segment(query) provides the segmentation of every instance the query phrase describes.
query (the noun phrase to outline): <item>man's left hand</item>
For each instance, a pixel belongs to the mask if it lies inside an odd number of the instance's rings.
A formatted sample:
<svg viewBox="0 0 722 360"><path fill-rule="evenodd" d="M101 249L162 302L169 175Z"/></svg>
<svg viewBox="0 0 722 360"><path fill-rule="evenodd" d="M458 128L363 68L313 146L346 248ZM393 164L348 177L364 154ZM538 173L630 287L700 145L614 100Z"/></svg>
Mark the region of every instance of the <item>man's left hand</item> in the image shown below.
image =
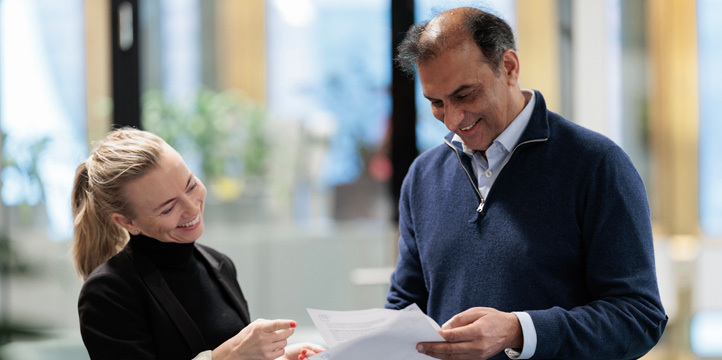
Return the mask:
<svg viewBox="0 0 722 360"><path fill-rule="evenodd" d="M508 348L521 348L523 344L523 337L520 323L516 315L491 308L479 307L469 309L456 315L444 324L439 333L448 342L425 342L417 344L417 351L439 359L487 359Z"/></svg>

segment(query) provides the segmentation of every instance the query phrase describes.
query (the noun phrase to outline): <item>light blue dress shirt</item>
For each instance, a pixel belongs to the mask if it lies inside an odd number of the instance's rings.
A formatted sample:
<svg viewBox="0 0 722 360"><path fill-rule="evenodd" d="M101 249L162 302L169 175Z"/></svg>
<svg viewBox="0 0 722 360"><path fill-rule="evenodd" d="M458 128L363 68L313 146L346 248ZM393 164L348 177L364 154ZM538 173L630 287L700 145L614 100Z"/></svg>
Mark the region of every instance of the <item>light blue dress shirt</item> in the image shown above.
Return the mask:
<svg viewBox="0 0 722 360"><path fill-rule="evenodd" d="M531 117L535 103L535 95L533 91L525 89L521 91L529 101L522 111L493 142L491 146L486 150L486 159L483 153L467 147L458 135L454 135L451 142L460 142L464 153L472 158L472 169L477 179L478 188L483 198L486 199L491 188L499 173L509 159L514 148L517 144ZM532 320L527 312L514 312L521 324L524 340L523 347L521 352L511 349L506 349L507 356L513 359L528 359L533 356L536 349L537 339L535 328Z"/></svg>

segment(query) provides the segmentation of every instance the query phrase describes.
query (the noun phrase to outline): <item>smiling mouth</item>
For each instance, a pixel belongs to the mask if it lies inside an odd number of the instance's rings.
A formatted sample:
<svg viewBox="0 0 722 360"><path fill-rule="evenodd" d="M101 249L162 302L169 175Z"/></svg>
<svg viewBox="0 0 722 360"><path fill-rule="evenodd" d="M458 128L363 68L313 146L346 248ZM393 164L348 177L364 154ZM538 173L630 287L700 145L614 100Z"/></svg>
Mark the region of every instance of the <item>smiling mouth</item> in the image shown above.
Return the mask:
<svg viewBox="0 0 722 360"><path fill-rule="evenodd" d="M481 119L476 120L475 122L468 126L463 128L459 128L463 131L467 131L472 129Z"/></svg>
<svg viewBox="0 0 722 360"><path fill-rule="evenodd" d="M200 214L196 216L192 221L179 225L178 228L185 228L193 226L197 224L200 220Z"/></svg>

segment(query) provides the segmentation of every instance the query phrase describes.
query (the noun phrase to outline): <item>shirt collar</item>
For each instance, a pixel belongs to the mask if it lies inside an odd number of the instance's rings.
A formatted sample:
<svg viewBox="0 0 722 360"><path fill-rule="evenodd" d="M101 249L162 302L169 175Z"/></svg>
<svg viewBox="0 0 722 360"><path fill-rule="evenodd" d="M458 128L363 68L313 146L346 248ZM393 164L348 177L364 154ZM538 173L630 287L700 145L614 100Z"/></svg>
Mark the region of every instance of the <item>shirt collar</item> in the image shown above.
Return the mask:
<svg viewBox="0 0 722 360"><path fill-rule="evenodd" d="M531 117L536 101L535 92L524 88L522 91L526 96L530 96L530 100L520 113L494 141L494 143L498 143L508 152L518 144L519 140ZM459 135L455 134L454 135L451 141L461 143L463 152L470 155L473 155L475 151L465 145Z"/></svg>

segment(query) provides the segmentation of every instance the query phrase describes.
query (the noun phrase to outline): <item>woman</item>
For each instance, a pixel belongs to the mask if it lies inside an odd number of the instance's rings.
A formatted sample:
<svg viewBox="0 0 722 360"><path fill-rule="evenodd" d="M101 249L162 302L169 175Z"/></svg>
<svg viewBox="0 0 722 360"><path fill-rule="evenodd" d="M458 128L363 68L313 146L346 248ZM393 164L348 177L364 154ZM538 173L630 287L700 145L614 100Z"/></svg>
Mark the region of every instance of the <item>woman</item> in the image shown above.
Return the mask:
<svg viewBox="0 0 722 360"><path fill-rule="evenodd" d="M231 259L216 250L196 243L204 231L203 213L206 189L200 180L192 174L179 154L159 137L147 132L125 127L111 132L77 168L72 197L74 224L73 256L76 268L85 281L80 293L78 305L82 338L92 359L302 359L324 349L312 344L287 346L287 338L293 334L296 323L290 320L250 320L246 301L236 279L236 271Z"/></svg>

